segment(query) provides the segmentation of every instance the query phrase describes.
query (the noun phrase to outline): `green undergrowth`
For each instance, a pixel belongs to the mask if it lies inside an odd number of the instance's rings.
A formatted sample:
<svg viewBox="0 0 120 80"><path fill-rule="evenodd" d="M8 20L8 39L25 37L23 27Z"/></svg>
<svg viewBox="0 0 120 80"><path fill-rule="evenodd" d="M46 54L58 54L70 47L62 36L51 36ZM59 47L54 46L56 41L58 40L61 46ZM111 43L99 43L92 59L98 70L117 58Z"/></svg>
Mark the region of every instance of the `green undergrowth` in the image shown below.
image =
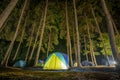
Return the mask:
<svg viewBox="0 0 120 80"><path fill-rule="evenodd" d="M49 71L40 71L24 70L16 68L0 68L0 80L7 80L5 79L10 80L118 80L120 79L120 75L116 73L112 73L96 72L75 72L65 71L61 72Z"/></svg>

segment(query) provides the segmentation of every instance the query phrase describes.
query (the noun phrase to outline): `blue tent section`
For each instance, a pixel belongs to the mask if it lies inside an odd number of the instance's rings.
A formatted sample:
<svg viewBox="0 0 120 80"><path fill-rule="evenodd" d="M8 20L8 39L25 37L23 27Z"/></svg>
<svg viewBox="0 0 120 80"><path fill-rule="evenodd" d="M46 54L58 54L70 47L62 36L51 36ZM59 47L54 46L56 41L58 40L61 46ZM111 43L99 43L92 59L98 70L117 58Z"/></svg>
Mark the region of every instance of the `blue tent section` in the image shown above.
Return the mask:
<svg viewBox="0 0 120 80"><path fill-rule="evenodd" d="M44 61L39 59L37 65L38 66L43 67L44 65Z"/></svg>
<svg viewBox="0 0 120 80"><path fill-rule="evenodd" d="M69 55L62 53L63 56L68 67L69 67L69 61L68 56Z"/></svg>
<svg viewBox="0 0 120 80"><path fill-rule="evenodd" d="M64 56L63 57L63 53L57 52L55 52L55 53L61 61L65 64L67 64L67 63ZM66 58L67 58L67 57L66 56Z"/></svg>
<svg viewBox="0 0 120 80"><path fill-rule="evenodd" d="M20 60L16 62L15 63L13 66L14 67L18 67L22 68L26 66L26 61L22 60Z"/></svg>
<svg viewBox="0 0 120 80"><path fill-rule="evenodd" d="M94 66L94 64L92 62L88 61L84 60L86 61L84 61L81 63L83 67L84 66Z"/></svg>

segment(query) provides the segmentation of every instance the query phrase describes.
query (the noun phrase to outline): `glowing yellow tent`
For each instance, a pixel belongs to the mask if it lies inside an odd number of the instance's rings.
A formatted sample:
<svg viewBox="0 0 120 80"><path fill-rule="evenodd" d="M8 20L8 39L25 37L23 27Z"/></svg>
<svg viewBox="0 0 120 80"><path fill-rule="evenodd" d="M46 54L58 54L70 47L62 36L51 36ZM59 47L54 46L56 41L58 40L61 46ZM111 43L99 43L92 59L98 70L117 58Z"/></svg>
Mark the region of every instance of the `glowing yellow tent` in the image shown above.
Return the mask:
<svg viewBox="0 0 120 80"><path fill-rule="evenodd" d="M48 57L44 65L43 69L53 69L51 70L56 69L68 69L69 68L69 64L68 57L66 54L63 54L59 52L56 52L52 54L48 56Z"/></svg>

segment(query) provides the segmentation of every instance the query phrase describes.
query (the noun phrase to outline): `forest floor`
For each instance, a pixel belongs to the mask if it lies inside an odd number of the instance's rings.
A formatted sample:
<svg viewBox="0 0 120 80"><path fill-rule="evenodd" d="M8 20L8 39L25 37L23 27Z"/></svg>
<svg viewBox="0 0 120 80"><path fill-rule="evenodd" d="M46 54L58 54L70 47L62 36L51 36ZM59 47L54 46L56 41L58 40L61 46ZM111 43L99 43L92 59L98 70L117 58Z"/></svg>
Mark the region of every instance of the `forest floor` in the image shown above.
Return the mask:
<svg viewBox="0 0 120 80"><path fill-rule="evenodd" d="M109 67L95 67L87 68L89 67L79 68L74 68L67 70L43 70L40 68L23 68L25 69L17 68L13 68L9 67L5 68L4 67L0 67L0 80L120 80L120 75L119 71L116 71L113 67L107 68Z"/></svg>

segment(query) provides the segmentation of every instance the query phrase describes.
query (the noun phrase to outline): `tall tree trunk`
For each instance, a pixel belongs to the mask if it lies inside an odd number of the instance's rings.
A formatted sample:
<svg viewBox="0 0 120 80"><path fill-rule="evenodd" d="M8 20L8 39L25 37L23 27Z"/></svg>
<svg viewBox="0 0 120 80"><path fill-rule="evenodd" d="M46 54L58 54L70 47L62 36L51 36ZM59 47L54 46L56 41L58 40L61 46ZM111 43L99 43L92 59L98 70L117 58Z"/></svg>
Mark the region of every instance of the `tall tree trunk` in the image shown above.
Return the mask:
<svg viewBox="0 0 120 80"><path fill-rule="evenodd" d="M18 46L15 54L12 60L12 61L16 61L15 60L17 56L22 42L24 35L25 29L27 18L26 16L25 22L23 28L23 30L21 36L20 42Z"/></svg>
<svg viewBox="0 0 120 80"><path fill-rule="evenodd" d="M111 20L115 31L119 37L120 40L120 35L115 24L114 20L113 20L111 16Z"/></svg>
<svg viewBox="0 0 120 80"><path fill-rule="evenodd" d="M94 51L93 44L92 40L91 39L90 44L91 52L93 56L95 66L97 66L97 63Z"/></svg>
<svg viewBox="0 0 120 80"><path fill-rule="evenodd" d="M87 50L86 38L84 35L84 41L85 51ZM85 53L86 59L88 61L89 61L88 56L88 55L89 54Z"/></svg>
<svg viewBox="0 0 120 80"><path fill-rule="evenodd" d="M26 55L25 60L26 61L27 61L29 53L30 53L31 45L33 40L33 36L35 27L35 23L33 23L32 27L32 31L30 36L30 40L29 44Z"/></svg>
<svg viewBox="0 0 120 80"><path fill-rule="evenodd" d="M89 46L90 50L89 52L91 57L91 60L94 64L93 54L91 52L91 44L90 40L91 42L90 36L89 27L87 19L87 16L85 14L86 22L87 26L86 24L86 29L88 36L89 44L90 48Z"/></svg>
<svg viewBox="0 0 120 80"><path fill-rule="evenodd" d="M120 35L118 31L115 23L113 19L112 20L112 16L111 15L111 19L113 26L113 27L119 38L120 39ZM120 40L118 40L119 43L120 41Z"/></svg>
<svg viewBox="0 0 120 80"><path fill-rule="evenodd" d="M78 59L77 58L77 52L76 43L75 30L73 26L73 36L74 46L75 58L75 63Z"/></svg>
<svg viewBox="0 0 120 80"><path fill-rule="evenodd" d="M102 7L104 11L105 15L108 28L108 31L110 43L112 51L115 61L119 63L120 65L120 57L118 53L117 47L116 46L114 32L112 22L110 16L110 14L107 8L106 4L104 0L101 0Z"/></svg>
<svg viewBox="0 0 120 80"><path fill-rule="evenodd" d="M89 30L88 25L87 26L88 29L87 29L89 41L90 43L90 53L92 62L94 63L94 60L93 55L91 49L91 42Z"/></svg>
<svg viewBox="0 0 120 80"><path fill-rule="evenodd" d="M76 5L75 0L73 0L74 12L75 20L75 24L76 34L77 46L77 58L78 56L77 60L78 58L77 63L78 64L77 67L81 67L81 62L80 49L80 44L79 39L80 41L79 37L78 24L77 16Z"/></svg>
<svg viewBox="0 0 120 80"><path fill-rule="evenodd" d="M45 26L46 18L47 10L48 4L48 0L46 0L45 13L44 14L43 25L41 31L39 44L38 49L34 63L34 66L36 66L38 62L40 51L42 45L43 35Z"/></svg>
<svg viewBox="0 0 120 80"><path fill-rule="evenodd" d="M7 23L9 19L9 17L8 17L5 22L3 26L1 27L0 32L4 29L7 24Z"/></svg>
<svg viewBox="0 0 120 80"><path fill-rule="evenodd" d="M18 1L19 0L11 0L11 1L6 8L2 13L0 16L0 30L1 28L8 17L16 5Z"/></svg>
<svg viewBox="0 0 120 80"><path fill-rule="evenodd" d="M51 42L51 30L50 30L48 42L47 54L47 58L49 53Z"/></svg>
<svg viewBox="0 0 120 80"><path fill-rule="evenodd" d="M112 18L112 16L109 17L111 17L111 21L112 21L113 27L118 36L119 39L120 39L120 35L118 31L115 23L113 19ZM114 62L115 60L113 54L112 53L112 58ZM120 40L119 41L118 39L118 44L120 41ZM117 47L117 49L118 49L118 48ZM120 57L120 56L119 55L119 57Z"/></svg>
<svg viewBox="0 0 120 80"><path fill-rule="evenodd" d="M97 65L97 64L95 56L93 47L93 43L91 39L89 28L88 20L86 15L85 15L87 26L88 35L90 43L90 51L92 60L94 63L96 67Z"/></svg>
<svg viewBox="0 0 120 80"><path fill-rule="evenodd" d="M66 8L66 22L67 34L67 41L68 47L67 45L68 51L70 62L71 67L73 67L72 52L71 46L71 42L69 29L68 16L68 11L67 4L68 6L67 0L66 0L66 4L65 2Z"/></svg>
<svg viewBox="0 0 120 80"><path fill-rule="evenodd" d="M28 62L29 64L31 60L36 46L37 44L38 37L40 33L40 29L42 22L43 18L43 14L42 14L38 28L37 34L35 40L33 47L28 60Z"/></svg>
<svg viewBox="0 0 120 80"><path fill-rule="evenodd" d="M98 22L95 16L95 13L92 7L92 5L89 7L91 7L92 13L93 16L97 27L97 29L100 35L100 37L102 41L104 51L106 55L108 65L110 65L109 59L107 55L107 51L105 45L104 39L103 38L102 33L99 26Z"/></svg>
<svg viewBox="0 0 120 80"><path fill-rule="evenodd" d="M25 0L25 2L20 16L16 30L14 36L12 40L6 53L4 58L1 63L1 65L5 66L4 65L7 67L8 60L12 50L14 43L15 40L17 36L20 25L23 15L26 5L28 0Z"/></svg>
<svg viewBox="0 0 120 80"><path fill-rule="evenodd" d="M22 42L24 34L25 28L24 28L22 32L20 41L15 54L12 60L12 61L16 61L15 60L17 56Z"/></svg>

